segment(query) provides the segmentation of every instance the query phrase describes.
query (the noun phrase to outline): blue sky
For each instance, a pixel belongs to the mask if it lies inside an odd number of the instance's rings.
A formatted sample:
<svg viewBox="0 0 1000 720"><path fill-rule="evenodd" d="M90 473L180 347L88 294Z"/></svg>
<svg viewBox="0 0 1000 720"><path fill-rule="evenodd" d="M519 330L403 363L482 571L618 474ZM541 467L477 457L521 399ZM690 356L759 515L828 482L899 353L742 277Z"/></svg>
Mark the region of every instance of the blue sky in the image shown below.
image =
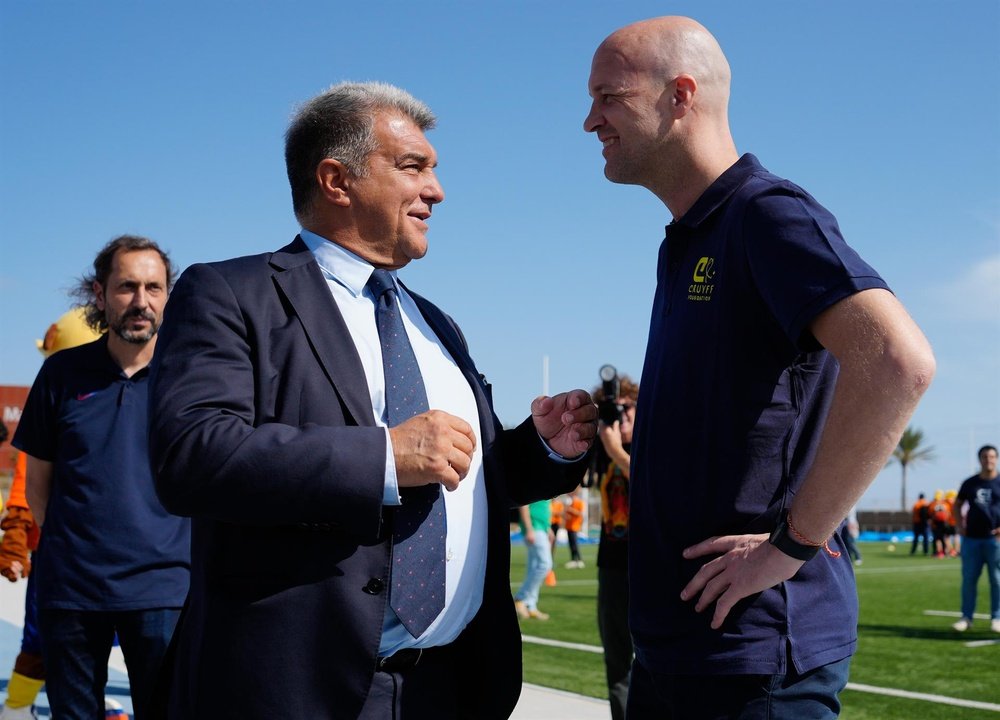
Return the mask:
<svg viewBox="0 0 1000 720"><path fill-rule="evenodd" d="M282 158L282 135L293 106L339 80L384 80L406 88L434 108L440 124L429 136L440 156L439 176L448 195L431 220L430 253L401 273L408 285L437 302L463 325L476 361L492 383L500 419L517 423L542 385L542 357L548 355L552 390L596 385L598 366L608 362L636 377L641 372L659 241L670 215L648 190L606 182L598 141L581 130L589 102L586 85L592 51L607 34L626 23L666 13L691 15L717 36L733 67L731 123L739 151L755 153L768 168L804 186L836 215L849 242L882 273L936 347L939 374L913 419L937 450L937 460L912 470L910 492L954 487L974 469L974 449L985 442L1000 443L1000 4L993 2L628 2L469 3L45 2L9 0L0 4L0 302L3 309L0 384L30 384L41 361L33 343L70 304L65 292L104 242L123 231L149 235L170 250L178 266L279 248L296 234ZM899 469L886 468L861 502L864 508L893 508L899 504Z"/></svg>

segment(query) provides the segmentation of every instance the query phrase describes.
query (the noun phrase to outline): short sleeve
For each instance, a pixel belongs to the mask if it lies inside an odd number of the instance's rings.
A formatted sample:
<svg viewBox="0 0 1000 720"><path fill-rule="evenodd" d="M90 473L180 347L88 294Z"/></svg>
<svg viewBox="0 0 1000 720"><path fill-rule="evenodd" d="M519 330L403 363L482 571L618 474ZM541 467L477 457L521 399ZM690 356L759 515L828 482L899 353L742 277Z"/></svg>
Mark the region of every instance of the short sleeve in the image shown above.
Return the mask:
<svg viewBox="0 0 1000 720"><path fill-rule="evenodd" d="M887 283L844 241L834 216L806 193L796 186L777 184L749 200L744 220L747 260L753 280L762 298L791 342L807 350L819 347L809 331L810 324L823 311L846 297L866 289L877 288L888 289Z"/></svg>
<svg viewBox="0 0 1000 720"><path fill-rule="evenodd" d="M18 449L33 457L50 462L54 461L56 456L56 445L57 403L52 381L52 363L45 361L30 390L11 444Z"/></svg>
<svg viewBox="0 0 1000 720"><path fill-rule="evenodd" d="M960 507L963 502L971 502L973 499L969 490L969 481L965 480L961 485L956 497L958 507Z"/></svg>

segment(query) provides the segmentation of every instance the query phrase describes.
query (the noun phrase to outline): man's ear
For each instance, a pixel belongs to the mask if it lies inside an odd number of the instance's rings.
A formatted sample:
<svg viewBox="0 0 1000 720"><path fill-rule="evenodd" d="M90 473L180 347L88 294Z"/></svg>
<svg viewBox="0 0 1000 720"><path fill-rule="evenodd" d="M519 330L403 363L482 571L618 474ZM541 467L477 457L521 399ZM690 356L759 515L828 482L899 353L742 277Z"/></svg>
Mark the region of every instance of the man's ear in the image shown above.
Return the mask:
<svg viewBox="0 0 1000 720"><path fill-rule="evenodd" d="M347 207L351 204L348 192L351 179L351 174L343 163L335 159L325 158L316 167L316 178L320 193L329 203L343 207Z"/></svg>
<svg viewBox="0 0 1000 720"><path fill-rule="evenodd" d="M674 81L674 89L671 98L676 117L682 117L691 109L695 95L698 89L696 80L692 76L685 74L680 74Z"/></svg>
<svg viewBox="0 0 1000 720"><path fill-rule="evenodd" d="M95 280L92 284L92 290L94 295L96 307L103 313L105 309L105 302L104 291L101 283Z"/></svg>

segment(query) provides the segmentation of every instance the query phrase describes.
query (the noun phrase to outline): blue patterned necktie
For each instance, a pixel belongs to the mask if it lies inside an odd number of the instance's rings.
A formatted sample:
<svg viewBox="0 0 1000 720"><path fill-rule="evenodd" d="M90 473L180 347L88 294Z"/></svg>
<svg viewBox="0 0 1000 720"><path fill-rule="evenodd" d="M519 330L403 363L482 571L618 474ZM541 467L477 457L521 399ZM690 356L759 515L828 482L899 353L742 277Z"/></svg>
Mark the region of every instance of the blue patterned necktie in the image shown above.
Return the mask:
<svg viewBox="0 0 1000 720"><path fill-rule="evenodd" d="M396 509L394 520L390 599L390 605L405 628L414 638L419 637L443 610L445 594L445 540L447 525L444 500L439 484L430 484L422 487L401 489L402 505ZM375 269L366 286L375 297L376 319L382 352L387 420L388 427L393 427L429 409L423 379L403 324L397 300L397 292L391 275L387 270Z"/></svg>

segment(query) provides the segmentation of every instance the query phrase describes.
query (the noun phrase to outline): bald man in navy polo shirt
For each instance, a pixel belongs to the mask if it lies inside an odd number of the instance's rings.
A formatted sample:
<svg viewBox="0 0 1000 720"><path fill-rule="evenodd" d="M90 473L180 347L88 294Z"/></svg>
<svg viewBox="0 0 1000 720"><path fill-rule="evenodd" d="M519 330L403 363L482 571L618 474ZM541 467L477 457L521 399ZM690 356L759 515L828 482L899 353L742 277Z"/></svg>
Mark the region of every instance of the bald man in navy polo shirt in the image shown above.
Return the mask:
<svg viewBox="0 0 1000 720"><path fill-rule="evenodd" d="M608 180L647 187L674 215L660 251L655 295L632 449L630 553L630 622L636 649L628 712L630 718L835 718L856 641L857 603L852 566L836 531L883 466L935 372L929 344L879 275L844 242L834 217L801 188L768 172L752 154L739 156L728 127L729 65L718 43L704 27L685 17L662 17L627 26L610 35L595 52L588 85L593 104L583 126L602 142ZM685 508L669 525L660 522L667 505Z"/></svg>

